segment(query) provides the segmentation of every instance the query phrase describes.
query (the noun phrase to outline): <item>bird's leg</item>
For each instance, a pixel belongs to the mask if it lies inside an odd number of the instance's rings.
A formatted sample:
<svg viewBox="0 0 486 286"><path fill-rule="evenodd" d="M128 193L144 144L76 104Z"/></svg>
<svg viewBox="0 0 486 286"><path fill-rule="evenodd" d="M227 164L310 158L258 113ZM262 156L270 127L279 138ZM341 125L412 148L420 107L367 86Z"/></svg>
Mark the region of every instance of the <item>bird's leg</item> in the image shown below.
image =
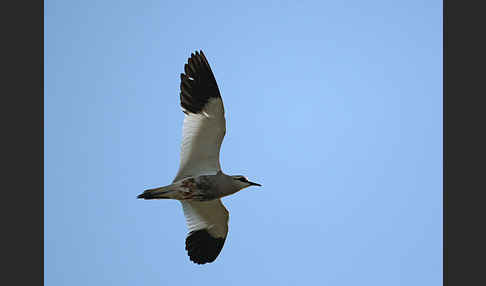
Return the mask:
<svg viewBox="0 0 486 286"><path fill-rule="evenodd" d="M182 200L206 201L213 199L215 198L213 197L208 195L205 191L200 189L200 187L194 178L189 178L183 181L182 180L180 187L182 195Z"/></svg>
<svg viewBox="0 0 486 286"><path fill-rule="evenodd" d="M187 200L192 199L195 194L197 187L196 183L194 178L189 178L182 181L180 186L182 193L182 198L183 200Z"/></svg>
<svg viewBox="0 0 486 286"><path fill-rule="evenodd" d="M185 200L204 201L208 200L208 198L197 189L189 189L191 190L183 191L182 194L182 199Z"/></svg>

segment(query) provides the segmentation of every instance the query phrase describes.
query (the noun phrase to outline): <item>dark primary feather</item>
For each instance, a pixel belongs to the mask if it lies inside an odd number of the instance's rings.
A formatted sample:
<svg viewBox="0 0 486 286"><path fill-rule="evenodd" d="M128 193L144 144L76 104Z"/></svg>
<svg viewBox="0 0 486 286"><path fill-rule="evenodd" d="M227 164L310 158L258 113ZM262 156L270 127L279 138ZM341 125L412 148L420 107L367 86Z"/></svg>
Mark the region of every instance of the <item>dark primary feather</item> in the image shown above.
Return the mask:
<svg viewBox="0 0 486 286"><path fill-rule="evenodd" d="M195 53L191 53L191 57L188 58L188 62L184 67L185 73L181 73L180 94L181 106L184 112L196 113L200 113L211 97L212 98L221 97L215 78L207 60L203 52L196 51Z"/></svg>
<svg viewBox="0 0 486 286"><path fill-rule="evenodd" d="M196 231L190 232L186 240L186 246L185 248L187 251L191 261L198 264L203 264L213 262L217 257L221 251L224 245L225 238L216 238L212 237L206 229L202 229Z"/></svg>

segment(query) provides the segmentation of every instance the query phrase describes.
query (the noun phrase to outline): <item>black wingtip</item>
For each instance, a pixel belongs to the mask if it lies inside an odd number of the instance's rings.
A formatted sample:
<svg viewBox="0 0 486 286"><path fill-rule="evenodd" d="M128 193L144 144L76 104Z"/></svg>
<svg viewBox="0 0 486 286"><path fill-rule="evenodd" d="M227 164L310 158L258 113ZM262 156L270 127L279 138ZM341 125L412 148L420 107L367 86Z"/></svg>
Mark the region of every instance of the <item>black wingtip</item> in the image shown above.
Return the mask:
<svg viewBox="0 0 486 286"><path fill-rule="evenodd" d="M211 98L220 98L221 96L214 75L208 62L201 49L200 52L196 51L192 53L184 67L184 73L181 73L180 78L180 96L181 106L185 112L196 113L200 113Z"/></svg>
<svg viewBox="0 0 486 286"><path fill-rule="evenodd" d="M202 264L209 263L213 262L217 258L221 251L223 247L225 242L225 238L216 238L210 235L206 229L190 232L186 240L186 246L185 248L191 261L197 264Z"/></svg>

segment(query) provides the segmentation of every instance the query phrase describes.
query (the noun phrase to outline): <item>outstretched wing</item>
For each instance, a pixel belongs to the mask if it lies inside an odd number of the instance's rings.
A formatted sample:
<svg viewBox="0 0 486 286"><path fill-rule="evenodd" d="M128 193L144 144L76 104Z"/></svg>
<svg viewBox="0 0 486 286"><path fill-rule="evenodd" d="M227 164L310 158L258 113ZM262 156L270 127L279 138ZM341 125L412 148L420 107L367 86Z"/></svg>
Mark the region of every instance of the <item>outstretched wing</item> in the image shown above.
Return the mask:
<svg viewBox="0 0 486 286"><path fill-rule="evenodd" d="M181 106L185 116L183 126L183 137L181 149L181 156L179 169L174 182L186 177L207 174L215 174L221 169L219 159L220 148L226 131L223 102L214 76L207 60L202 51L200 52L192 53L184 67L185 73L181 73L180 94Z"/></svg>
<svg viewBox="0 0 486 286"><path fill-rule="evenodd" d="M213 262L217 257L221 251L224 245L228 230L228 226L229 214L220 199L200 202L192 201L181 201L189 232L186 241L186 249L191 261L198 264L203 264Z"/></svg>

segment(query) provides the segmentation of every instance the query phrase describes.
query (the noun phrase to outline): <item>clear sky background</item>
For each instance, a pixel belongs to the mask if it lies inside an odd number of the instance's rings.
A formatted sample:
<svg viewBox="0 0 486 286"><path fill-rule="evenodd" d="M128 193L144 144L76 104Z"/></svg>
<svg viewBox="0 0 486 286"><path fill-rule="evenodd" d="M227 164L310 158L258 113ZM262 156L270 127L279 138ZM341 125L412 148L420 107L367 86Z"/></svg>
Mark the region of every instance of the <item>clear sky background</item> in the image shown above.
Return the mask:
<svg viewBox="0 0 486 286"><path fill-rule="evenodd" d="M367 285L376 286L415 285L433 286L442 284L442 1L173 1L84 1L46 0L45 6L45 285ZM179 104L179 76L188 57L196 48L204 51L216 77L226 109L227 129L221 152L221 166L227 174L242 174L265 187L249 188L222 200L230 212L229 232L224 248L215 262L201 266L191 263L184 249L187 230L181 206L177 201L143 201L135 198L143 189L170 184L178 169L183 117Z"/></svg>

